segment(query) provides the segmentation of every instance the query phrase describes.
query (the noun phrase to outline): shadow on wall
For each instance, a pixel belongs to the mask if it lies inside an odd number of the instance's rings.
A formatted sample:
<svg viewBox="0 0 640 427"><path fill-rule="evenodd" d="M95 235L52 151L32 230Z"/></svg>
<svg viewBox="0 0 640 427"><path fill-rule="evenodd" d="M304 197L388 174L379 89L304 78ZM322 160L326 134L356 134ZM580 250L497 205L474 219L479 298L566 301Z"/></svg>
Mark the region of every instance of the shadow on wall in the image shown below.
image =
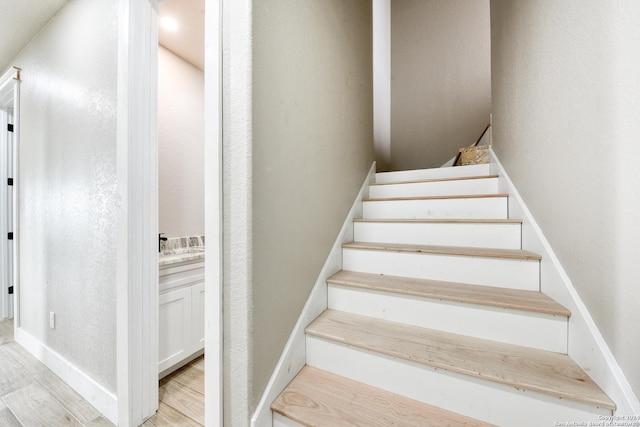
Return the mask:
<svg viewBox="0 0 640 427"><path fill-rule="evenodd" d="M470 2L461 0L443 2L419 0L394 0L391 4L391 153L390 170L399 170L438 167L455 155L460 147L467 146L475 141L489 121L491 109L491 55L490 32L490 5L488 0Z"/></svg>

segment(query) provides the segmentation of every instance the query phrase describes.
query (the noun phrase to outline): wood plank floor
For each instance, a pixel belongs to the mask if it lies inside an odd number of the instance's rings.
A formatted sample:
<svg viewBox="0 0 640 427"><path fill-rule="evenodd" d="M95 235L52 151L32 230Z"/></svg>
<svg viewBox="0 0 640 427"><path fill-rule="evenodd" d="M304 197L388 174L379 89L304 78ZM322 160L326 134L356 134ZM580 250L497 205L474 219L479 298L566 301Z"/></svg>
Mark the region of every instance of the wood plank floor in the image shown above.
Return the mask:
<svg viewBox="0 0 640 427"><path fill-rule="evenodd" d="M0 321L0 427L56 427L60 426L113 427L112 423L108 420L45 366L13 340L13 320ZM199 427L204 425L204 355L162 380L159 391L160 400L158 413L142 425L148 427Z"/></svg>
<svg viewBox="0 0 640 427"><path fill-rule="evenodd" d="M159 397L160 401L158 413L142 425L146 427L199 427L204 425L204 355L164 378L160 382Z"/></svg>
<svg viewBox="0 0 640 427"><path fill-rule="evenodd" d="M0 426L15 427L102 426L114 426L108 420L44 365L13 340L13 320L0 321Z"/></svg>

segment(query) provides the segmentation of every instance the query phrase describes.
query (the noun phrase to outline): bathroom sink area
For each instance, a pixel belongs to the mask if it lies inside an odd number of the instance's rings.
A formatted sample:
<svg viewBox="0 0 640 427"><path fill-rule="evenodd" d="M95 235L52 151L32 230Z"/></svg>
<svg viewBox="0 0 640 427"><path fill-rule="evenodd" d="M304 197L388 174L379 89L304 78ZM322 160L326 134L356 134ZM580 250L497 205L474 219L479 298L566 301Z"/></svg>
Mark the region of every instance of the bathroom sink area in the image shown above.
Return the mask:
<svg viewBox="0 0 640 427"><path fill-rule="evenodd" d="M158 257L159 281L159 362L158 370L160 378L177 369L204 352L204 236L195 236L191 237L170 237L159 241L161 251Z"/></svg>
<svg viewBox="0 0 640 427"><path fill-rule="evenodd" d="M194 261L203 260L205 252L203 247L189 247L187 248L183 248L171 250L166 253L162 252L158 258L158 262L160 267L165 266L186 262L190 262Z"/></svg>
<svg viewBox="0 0 640 427"><path fill-rule="evenodd" d="M174 264L178 264L186 262L193 262L203 260L205 251L204 240L204 236L191 236L187 237L183 237L163 238L160 244L161 251L158 259L159 267L166 267Z"/></svg>

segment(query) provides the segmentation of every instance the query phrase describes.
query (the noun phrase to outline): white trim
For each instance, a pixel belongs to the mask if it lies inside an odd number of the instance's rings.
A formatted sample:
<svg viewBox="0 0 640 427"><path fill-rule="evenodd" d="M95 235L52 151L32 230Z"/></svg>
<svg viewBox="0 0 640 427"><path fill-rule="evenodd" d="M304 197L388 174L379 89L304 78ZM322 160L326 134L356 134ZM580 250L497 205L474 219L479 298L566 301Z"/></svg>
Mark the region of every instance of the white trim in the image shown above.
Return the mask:
<svg viewBox="0 0 640 427"><path fill-rule="evenodd" d="M368 196L369 185L375 181L376 164L374 161L360 189L325 262L290 336L253 416L251 420L252 427L263 427L272 425L272 417L270 405L304 366L306 358L305 341L305 328L327 308L327 278L342 269L342 244L353 240L353 219L362 217L362 199Z"/></svg>
<svg viewBox="0 0 640 427"><path fill-rule="evenodd" d="M492 127L490 124L488 128L486 131L481 137L477 144L479 146L489 145L491 144L492 136Z"/></svg>
<svg viewBox="0 0 640 427"><path fill-rule="evenodd" d="M14 183L12 195L13 207L13 229L14 234L13 247L13 276L14 296L13 300L14 308L13 312L14 318L14 330L18 328L21 324L20 311L20 270L19 266L20 254L20 230L19 207L21 181L20 178L20 150L21 120L20 107L21 109L20 90L21 81L19 78L19 73L16 68L16 83L14 87L14 100L13 104L14 110L13 123L14 127L13 144L13 177Z"/></svg>
<svg viewBox="0 0 640 427"><path fill-rule="evenodd" d="M283 416L277 413L273 413L273 427L305 427L301 424L300 424L293 420Z"/></svg>
<svg viewBox="0 0 640 427"><path fill-rule="evenodd" d="M119 17L118 63L117 188L120 201L118 212L117 239L117 363L118 425L122 427L137 426L156 412L158 405L157 361L158 357L158 276L157 245L157 36L157 0L120 0Z"/></svg>
<svg viewBox="0 0 640 427"><path fill-rule="evenodd" d="M116 395L110 392L77 367L63 357L21 328L16 328L15 333L15 341L32 354L66 383L70 386L81 396L112 422L117 425L118 411L118 403Z"/></svg>
<svg viewBox="0 0 640 427"><path fill-rule="evenodd" d="M13 310L5 305L10 301L4 291L2 293L2 306L3 316L14 316L14 330L20 325L19 308L19 220L18 212L19 204L19 172L20 130L20 69L16 67L12 67L0 77L0 98L3 98L2 94L5 93L5 97L13 98L11 105L13 109L13 114L12 121L14 126L13 141L12 176L14 180L14 184L12 194L12 225L14 236L12 248L12 266L11 270L13 277L14 294L13 301ZM3 138L4 142L1 146L6 147L7 138ZM9 121L3 121L3 127ZM1 256L5 259L6 253ZM13 84L13 88L9 86ZM8 264L4 266L8 268Z"/></svg>
<svg viewBox="0 0 640 427"><path fill-rule="evenodd" d="M252 20L253 0L224 0L222 8L223 52L223 138L223 176L224 266L223 270L224 302L224 340L222 344L224 355L224 422L219 425L239 426L248 424L253 406L252 381L253 360L252 355L252 320L253 294L252 290L253 260L252 224L253 212L253 172L252 167L253 151L252 108L252 53L253 33ZM215 423L208 422L207 426L215 426ZM205 265L205 277L209 274Z"/></svg>
<svg viewBox="0 0 640 427"><path fill-rule="evenodd" d="M535 252L542 256L541 267L541 290L571 311L569 326L569 354L609 396L617 405L616 415L640 414L640 404L624 374L606 343L584 303L581 299L566 272L561 265L551 246L503 167L494 151L490 149L492 172L500 175L499 192L509 192L509 210L511 218L519 218L523 220L522 235L522 245L523 249Z"/></svg>
<svg viewBox="0 0 640 427"><path fill-rule="evenodd" d="M443 168L448 167L453 167L453 165L457 156L455 156L453 157L441 166L439 167Z"/></svg>
<svg viewBox="0 0 640 427"><path fill-rule="evenodd" d="M0 246L0 278L2 285L0 288L0 319L6 319L10 317L9 300L8 289L10 285L9 266L9 247L7 238L7 234L9 230L8 223L8 219L9 213L7 204L8 202L8 185L0 185L0 192L1 209L0 214L0 240L2 243ZM9 119L9 114L7 111L0 109L0 182L6 182L8 175L8 146L10 142L8 129ZM0 97L2 92L0 88Z"/></svg>
<svg viewBox="0 0 640 427"><path fill-rule="evenodd" d="M205 261L205 349L207 356L205 360L205 426L217 426L223 424L223 355L222 351L223 333L222 309L223 305L222 254L222 238L223 234L222 219L222 125L222 35L222 2L218 0L205 0L205 131L204 135L205 187L205 234L206 238Z"/></svg>
<svg viewBox="0 0 640 427"><path fill-rule="evenodd" d="M389 183L403 181L424 180L438 178L458 178L485 175L489 175L491 168L489 164L482 164L478 165L460 166L448 168L437 168L410 170L406 170L376 173L376 183Z"/></svg>
<svg viewBox="0 0 640 427"><path fill-rule="evenodd" d="M0 91L4 90L6 86L12 83L12 80L16 82L20 81L18 77L19 75L19 69L15 67L12 67L6 71L1 77L0 75Z"/></svg>

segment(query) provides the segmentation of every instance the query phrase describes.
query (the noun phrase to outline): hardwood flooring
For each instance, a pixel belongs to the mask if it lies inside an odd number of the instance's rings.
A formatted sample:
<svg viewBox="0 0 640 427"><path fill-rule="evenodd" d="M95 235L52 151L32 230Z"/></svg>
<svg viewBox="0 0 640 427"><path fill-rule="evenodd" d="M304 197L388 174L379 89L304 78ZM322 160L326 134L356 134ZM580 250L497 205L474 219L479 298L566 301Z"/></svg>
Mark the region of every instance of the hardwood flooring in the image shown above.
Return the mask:
<svg viewBox="0 0 640 427"><path fill-rule="evenodd" d="M204 425L204 355L183 367L160 381L159 398L159 412L142 426L147 427L200 427Z"/></svg>
<svg viewBox="0 0 640 427"><path fill-rule="evenodd" d="M98 426L114 426L108 420L45 366L13 340L13 320L0 321L0 426L19 427Z"/></svg>
<svg viewBox="0 0 640 427"><path fill-rule="evenodd" d="M113 427L112 423L108 420L45 366L13 340L13 320L0 321L0 427L56 427L61 426L102 427ZM146 427L200 427L204 425L204 355L160 381L159 395L160 399L158 413L142 425Z"/></svg>

